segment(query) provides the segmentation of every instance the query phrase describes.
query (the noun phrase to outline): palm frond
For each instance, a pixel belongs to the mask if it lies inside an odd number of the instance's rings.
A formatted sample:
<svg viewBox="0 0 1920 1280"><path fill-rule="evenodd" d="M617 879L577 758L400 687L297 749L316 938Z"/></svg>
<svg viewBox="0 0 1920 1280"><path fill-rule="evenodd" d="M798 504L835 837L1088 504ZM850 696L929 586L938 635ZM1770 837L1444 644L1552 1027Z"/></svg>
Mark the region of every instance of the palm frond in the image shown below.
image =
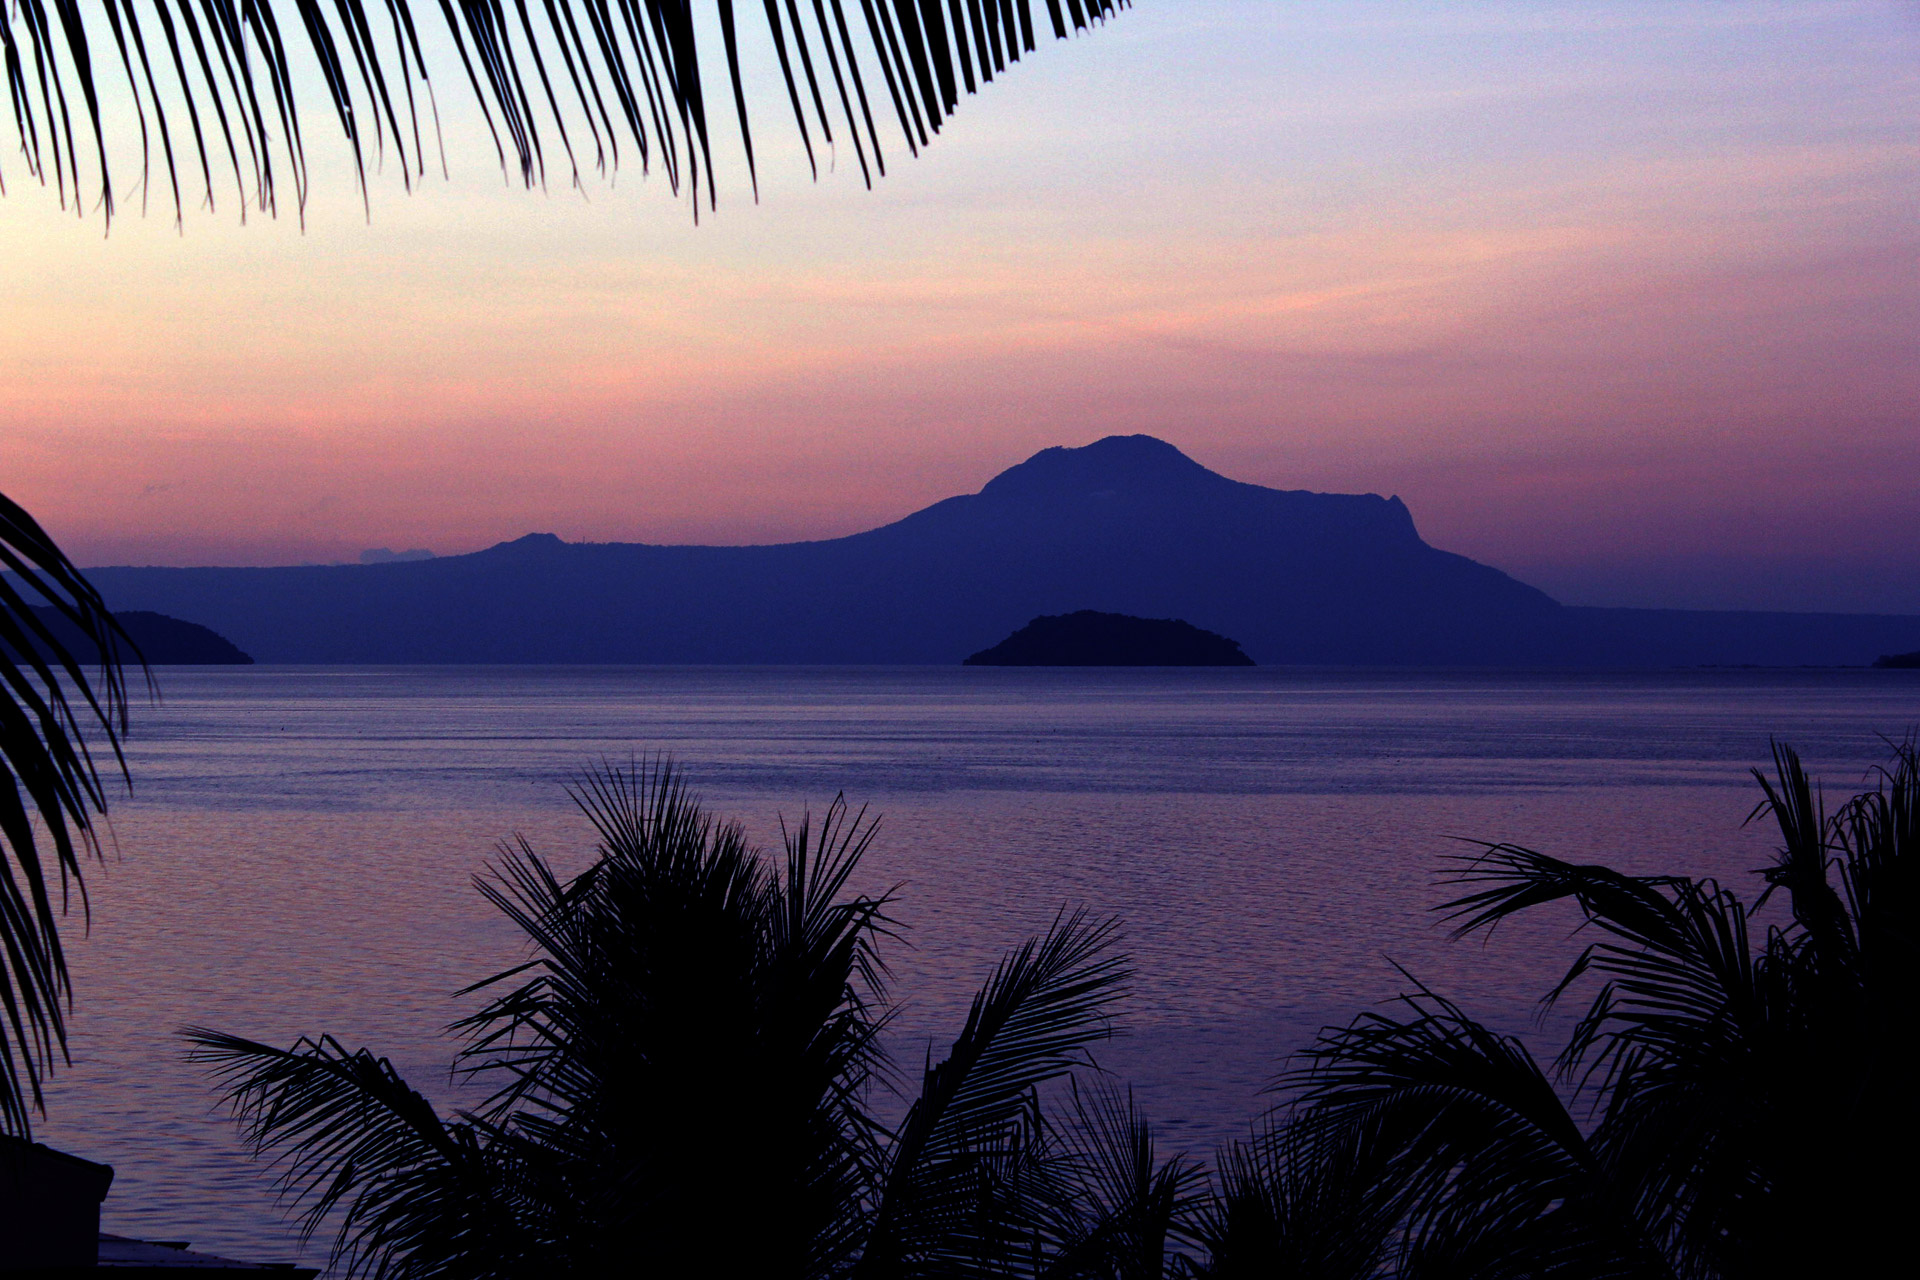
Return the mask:
<svg viewBox="0 0 1920 1280"><path fill-rule="evenodd" d="M866 808L851 812L844 795L836 795L816 829L808 811L791 830L781 821L786 873L781 883L783 908L773 922L778 946L808 956L844 955L846 961L830 967L858 974L858 989L847 996L863 1007L885 1002L889 971L876 946L882 938L898 938L894 921L885 914L900 886L877 897L846 897L846 887L879 833L878 818L869 818Z"/></svg>
<svg viewBox="0 0 1920 1280"><path fill-rule="evenodd" d="M1728 1145L1743 1186L1721 1213L1719 1253L1733 1270L1833 1268L1837 1274L1871 1270L1873 1258L1900 1247L1896 1233L1907 1191L1903 1180L1882 1174L1920 1141L1920 1109L1906 1080L1916 984L1920 982L1920 939L1916 939L1916 852L1920 852L1920 763L1912 739L1894 744L1892 763L1879 769L1872 788L1854 796L1810 830L1808 796L1818 796L1790 750L1776 747L1776 786L1767 788L1765 805L1780 821L1784 841L1779 862L1766 873L1770 884L1789 889L1794 925L1771 932L1756 968L1771 1017L1768 1037L1756 1040L1748 1094L1759 1103Z"/></svg>
<svg viewBox="0 0 1920 1280"><path fill-rule="evenodd" d="M1047 1214L1047 1255L1039 1273L1048 1280L1161 1280L1172 1266L1185 1266L1190 1260L1174 1252L1179 1242L1191 1238L1195 1218L1204 1198L1204 1173L1200 1166L1182 1156L1161 1159L1151 1127L1130 1092L1102 1074L1086 1082L1076 1075L1071 1082L1071 1107L1063 1125L1050 1126L1054 1137L1047 1175L1057 1185L1052 1211Z"/></svg>
<svg viewBox="0 0 1920 1280"><path fill-rule="evenodd" d="M506 1079L497 1105L532 1100L562 1112L600 1091L603 1072L631 1057L674 1048L709 1018L717 1022L746 995L739 984L754 966L769 880L738 825L714 823L665 759L629 770L606 767L581 779L571 793L600 836L600 858L582 875L564 883L524 841L509 849L476 888L527 936L537 958L465 988L460 995L493 989L525 974L527 979L455 1027L474 1038L462 1055L464 1071ZM688 1025L668 1027L668 1014Z"/></svg>
<svg viewBox="0 0 1920 1280"><path fill-rule="evenodd" d="M1059 914L1046 933L1005 956L973 1001L964 1027L943 1061L927 1063L919 1095L911 1105L889 1149L872 1226L856 1275L916 1274L927 1267L1002 1265L1010 1255L1029 1248L1039 1224L1029 1221L1012 1190L1042 1137L1037 1089L1086 1064L1086 1046L1110 1034L1107 1011L1122 995L1131 972L1125 957L1114 950L1118 924L1078 910Z"/></svg>
<svg viewBox="0 0 1920 1280"><path fill-rule="evenodd" d="M1746 905L1716 882L1668 876L1635 877L1600 866L1577 866L1510 845L1492 845L1455 875L1454 882L1490 886L1444 905L1464 933L1541 903L1569 898L1606 938L1585 948L1546 997L1552 1002L1588 975L1600 984L1559 1055L1559 1066L1592 1101L1600 1122L1590 1139L1617 1215L1630 1219L1684 1269L1700 1265L1754 1188L1748 1174L1764 1137L1750 1122L1765 1111L1759 1097L1764 1059L1781 1034L1778 991L1754 944Z"/></svg>
<svg viewBox="0 0 1920 1280"><path fill-rule="evenodd" d="M1856 945L1847 911L1827 877L1831 857L1830 828L1822 799L1793 748L1776 740L1771 744L1776 776L1772 781L1759 768L1750 771L1764 794L1748 821L1769 813L1776 819L1783 841L1778 862L1765 873L1769 888L1786 888L1795 917L1827 969L1850 969L1855 961Z"/></svg>
<svg viewBox="0 0 1920 1280"><path fill-rule="evenodd" d="M329 1036L300 1040L287 1050L201 1028L184 1031L191 1043L190 1058L206 1067L225 1086L227 1101L255 1152L279 1160L282 1193L300 1210L302 1237L309 1237L340 1210L330 1263L345 1275L414 1276L464 1274L463 1259L511 1257L516 1216L502 1211L481 1133L471 1121L444 1122L429 1101L406 1084L388 1061L365 1050L349 1051Z"/></svg>
<svg viewBox="0 0 1920 1280"><path fill-rule="evenodd" d="M1550 902L1572 899L1590 920L1604 921L1611 932L1649 944L1672 936L1680 927L1665 890L1677 882L1672 876L1627 876L1603 865L1567 863L1522 846L1504 843L1476 842L1483 852L1454 859L1455 870L1446 883L1489 886L1441 904L1437 909L1454 923L1454 938L1491 931L1508 917Z"/></svg>
<svg viewBox="0 0 1920 1280"><path fill-rule="evenodd" d="M830 1274L845 1267L859 1245L862 1197L878 1158L875 1128L862 1106L869 1079L883 1061L878 1041L886 900L846 894L846 885L871 843L874 826L837 799L817 826L809 816L787 833L784 865L777 871L746 843L739 826L710 819L664 758L626 769L602 768L579 781L573 794L600 836L600 857L583 875L564 882L523 843L479 887L532 941L535 958L468 990L510 987L456 1028L469 1034L461 1069L502 1081L486 1112L489 1122L525 1141L565 1255L589 1271L642 1235L659 1259L759 1273ZM762 1229L745 1234L731 1228L729 1200L711 1193L722 1184L755 1205Z"/></svg>
<svg viewBox="0 0 1920 1280"><path fill-rule="evenodd" d="M84 576L25 510L0 494L0 1133L27 1134L31 1111L42 1106L42 1078L65 1049L65 1009L72 996L57 925L72 892L87 905L79 853L93 846L95 816L105 812L106 794L87 735L95 732L125 778L121 742L127 726L127 691L122 662L141 662L137 649ZM46 612L86 639L94 654L75 653L49 625ZM86 661L91 655L100 663L90 677Z"/></svg>
<svg viewBox="0 0 1920 1280"><path fill-rule="evenodd" d="M1223 1280L1260 1280L1281 1275L1296 1280L1373 1280L1384 1273L1399 1239L1404 1193L1392 1173L1392 1150L1369 1140L1364 1128L1289 1123L1283 1111L1270 1113L1247 1140L1230 1144L1216 1157L1214 1193L1199 1216L1194 1234L1208 1254L1203 1274Z"/></svg>
<svg viewBox="0 0 1920 1280"><path fill-rule="evenodd" d="M1589 978L1598 988L1557 1059L1560 1080L1591 1101L1587 1123L1579 1123L1519 1039L1496 1034L1417 981L1397 1013L1369 1013L1321 1036L1301 1067L1282 1079L1294 1100L1265 1133L1222 1154L1219 1189L1200 1230L1215 1275L1453 1277L1790 1275L1870 1272L1874 1258L1897 1251L1905 1182L1885 1176L1920 1140L1920 1114L1904 1072L1920 958L1913 931L1913 852L1920 847L1920 755L1909 740L1868 790L1829 813L1792 748L1775 743L1773 776L1755 772L1764 798L1755 811L1779 822L1784 847L1764 878L1792 898L1791 923L1755 934L1746 902L1711 879L1627 875L1604 866L1570 864L1517 845L1484 843L1450 878L1469 891L1442 905L1461 937L1554 901L1574 906L1593 935L1545 997L1552 1003Z"/></svg>
<svg viewBox="0 0 1920 1280"><path fill-rule="evenodd" d="M1589 975L1600 985L1560 1056L1560 1066L1592 1097L1599 1119L1589 1138L1610 1197L1682 1275L1714 1276L1774 1265L1801 1270L1841 1256L1866 1258L1891 1207L1884 1181L1867 1174L1920 1137L1920 1118L1906 1093L1885 1083L1899 1075L1914 980L1920 975L1912 933L1912 858L1920 783L1911 745L1899 747L1877 786L1828 814L1819 789L1790 746L1774 743L1772 775L1753 771L1763 797L1750 818L1773 817L1783 841L1761 897L1784 888L1792 922L1755 938L1746 904L1712 880L1627 876L1603 867L1576 867L1512 845L1489 845L1454 878L1476 891L1445 905L1465 933L1545 902L1568 899L1604 937L1581 952L1548 999Z"/></svg>
<svg viewBox="0 0 1920 1280"><path fill-rule="evenodd" d="M1396 1274L1504 1276L1552 1275L1579 1258L1581 1275L1641 1275L1654 1254L1629 1206L1620 1202L1593 1147L1524 1043L1485 1028L1452 1002L1416 982L1400 1014L1366 1013L1345 1028L1325 1030L1299 1067L1282 1079L1296 1102L1288 1127L1304 1131L1311 1152L1336 1173L1365 1168L1370 1188L1334 1200L1362 1229L1386 1215L1395 1220ZM1332 1240L1368 1240L1372 1232L1350 1229Z"/></svg>
<svg viewBox="0 0 1920 1280"><path fill-rule="evenodd" d="M807 1242L806 1275L844 1276L864 1244L866 1198L883 1162L882 1131L866 1107L872 1082L889 1078L891 1068L880 1038L891 1017L886 995L889 972L878 943L898 936L896 924L887 914L893 891L874 897L848 894L847 885L877 835L878 823L836 796L817 825L807 811L791 829L783 822L784 868L768 918L769 961L767 971L769 1039L789 1046L793 1061L803 1065L772 1086L784 1092L781 1106L809 1119L810 1134L798 1147L808 1153L796 1163L799 1188L792 1194L797 1233Z"/></svg>
<svg viewBox="0 0 1920 1280"><path fill-rule="evenodd" d="M672 188L714 207L713 116L734 116L753 189L758 181L739 19L733 0L698 6L683 0L440 1L441 43L423 37L409 0L100 0L16 0L0 10L0 46L24 167L79 214L92 202L110 219L118 204L121 171L137 167L141 204L159 178L179 220L190 202L211 206L230 188L240 209L277 210L286 183L303 211L311 180L298 86L315 72L365 193L367 171L390 155L407 188L426 177L431 151L446 166L434 77L456 74L478 103L500 164L526 185L583 181L582 168L604 171L622 162L623 141L644 172L657 163ZM882 120L890 117L907 152L917 154L969 94L1037 47L1033 0L862 0L850 18L850 0L764 0L761 29L776 56L800 145L817 174L815 134L824 147L850 143L865 181L885 172ZM1042 29L1061 39L1111 17L1128 0L1048 0ZM728 90L714 93L714 35Z"/></svg>
<svg viewBox="0 0 1920 1280"><path fill-rule="evenodd" d="M1713 882L1666 876L1630 876L1603 866L1569 864L1520 846L1487 844L1484 854L1466 859L1450 882L1488 886L1439 907L1456 921L1455 937L1492 927L1509 916L1549 902L1568 899L1609 939L1585 947L1545 999L1551 1004L1589 973L1598 975L1603 984L1573 1034L1561 1061L1571 1067L1599 1046L1602 1061L1613 1061L1630 1049L1656 1043L1671 1047L1725 1039L1714 1031L1732 1018L1742 1027L1753 1026L1754 967L1746 910L1736 897Z"/></svg>
<svg viewBox="0 0 1920 1280"><path fill-rule="evenodd" d="M1893 765L1879 768L1875 787L1846 803L1833 817L1834 842L1840 850L1840 878L1846 901L1846 912L1854 923L1860 954L1860 981L1865 985L1901 991L1920 971L1920 940L1912 924L1920 873L1920 746L1911 738L1893 745Z"/></svg>
<svg viewBox="0 0 1920 1280"><path fill-rule="evenodd" d="M1303 1064L1282 1077L1281 1086L1294 1094L1296 1105L1326 1122L1345 1117L1374 1117L1398 1110L1408 1119L1404 1132L1417 1151L1445 1140L1444 1127L1459 1123L1476 1131L1484 1153L1518 1165L1552 1166L1556 1177L1572 1176L1592 1164L1584 1137L1550 1082L1522 1041L1489 1030L1447 999L1415 981L1415 991L1401 997L1402 1015L1368 1011L1345 1027L1325 1030L1304 1056ZM1511 1149L1502 1155L1495 1143Z"/></svg>

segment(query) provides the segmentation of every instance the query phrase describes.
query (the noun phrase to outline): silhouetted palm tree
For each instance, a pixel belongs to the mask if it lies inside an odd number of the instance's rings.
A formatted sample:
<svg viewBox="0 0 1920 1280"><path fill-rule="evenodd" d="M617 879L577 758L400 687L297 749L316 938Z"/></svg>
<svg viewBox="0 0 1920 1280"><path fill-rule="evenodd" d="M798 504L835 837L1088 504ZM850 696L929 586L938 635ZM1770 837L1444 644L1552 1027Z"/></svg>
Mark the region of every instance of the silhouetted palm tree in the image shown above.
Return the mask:
<svg viewBox="0 0 1920 1280"><path fill-rule="evenodd" d="M0 9L7 79L26 168L84 213L89 189L108 218L116 206L115 167L138 157L143 201L157 153L177 218L185 208L182 180L211 208L228 172L240 206L274 211L285 180L303 209L309 181L297 69L302 49L311 58L364 186L366 166L390 153L408 186L427 173L432 151L445 169L432 72L457 74L482 108L500 163L529 185L546 183L549 163L577 185L582 163L603 170L620 163L623 138L644 171L657 163L673 189L714 202L708 83L700 42L718 33L730 101L717 109L736 118L751 180L758 184L734 0L704 9L685 0L440 1L443 46L422 38L409 0L105 0L96 8L64 0L16 0ZM850 144L864 180L884 172L881 121L891 115L909 152L918 152L968 93L1034 48L1040 30L1061 38L1110 16L1126 0L1048 0L1038 25L1029 0L862 0L850 18L845 0L765 0L749 21L764 26L784 77L785 103L816 173L815 141ZM129 119L110 110L118 95L134 109Z"/></svg>
<svg viewBox="0 0 1920 1280"><path fill-rule="evenodd" d="M1130 1094L1105 1076L1094 1076L1088 1084L1073 1080L1072 1107L1061 1124L1046 1129L1055 1190L1046 1207L1043 1233L1050 1253L1040 1274L1059 1280L1148 1280L1191 1268L1192 1260L1176 1249L1192 1237L1193 1224L1206 1196L1204 1168L1182 1156L1161 1158L1151 1128Z"/></svg>
<svg viewBox="0 0 1920 1280"><path fill-rule="evenodd" d="M119 192L116 176L137 157L143 206L157 158L178 219L195 185L210 209L229 170L240 207L275 211L287 179L302 210L309 190L298 55L310 56L364 188L366 164L391 153L406 185L425 174L440 125L431 72L456 72L480 104L500 161L528 184L544 183L555 144L573 183L582 164L618 165L624 136L645 171L657 162L672 188L714 201L702 32L717 29L750 179L755 165L733 0L718 0L700 16L687 0L554 0L508 7L497 0L441 0L447 55L422 35L409 0L100 0L17 0L0 6L0 48L24 166L81 214L96 206L111 219ZM83 731L98 730L98 747L119 759L126 709L120 655L135 652L91 586L25 510L0 496L0 569L19 575L0 589L0 889L0 1132L25 1132L45 1071L63 1050L69 987L54 898L84 892L76 848L88 845L105 797ZM908 151L916 152L969 93L1037 44L1032 1L863 0L851 20L841 0L766 0L762 11L803 149L848 142L868 182L886 166L875 117L890 105ZM56 609L91 639L103 665L93 681L32 612L33 600ZM1125 0L1048 0L1043 25L1059 38L1108 18Z"/></svg>
<svg viewBox="0 0 1920 1280"><path fill-rule="evenodd" d="M1491 845L1458 876L1475 890L1447 906L1465 935L1547 902L1571 900L1601 937L1583 950L1548 999L1590 979L1600 985L1550 1075L1517 1039L1492 1032L1417 982L1399 1014L1371 1013L1323 1036L1288 1082L1297 1096L1267 1135L1226 1154L1217 1199L1202 1230L1215 1274L1304 1277L1545 1276L1750 1277L1870 1274L1904 1249L1917 1128L1909 1041L1916 1011L1915 865L1920 852L1920 760L1909 742L1875 785L1828 816L1794 752L1776 746L1774 779L1754 771L1784 843L1760 899L1784 889L1791 917L1755 939L1748 906L1713 880L1625 875L1605 867L1572 865L1514 845Z"/></svg>
<svg viewBox="0 0 1920 1280"><path fill-rule="evenodd" d="M1043 1115L1038 1090L1082 1065L1128 975L1110 924L1063 912L1047 932L1005 956L973 1001L964 1026L941 1061L929 1059L902 1119L888 1126L874 1112L874 1086L890 1069L878 1041L890 1009L878 943L892 934L888 900L846 891L874 829L837 800L817 828L805 820L786 836L783 868L767 868L734 825L714 823L666 768L596 774L575 796L600 836L598 861L566 882L522 842L479 887L527 936L534 958L468 990L499 993L457 1028L469 1038L456 1070L497 1085L485 1104L444 1117L378 1056L323 1036L283 1049L207 1030L190 1031L195 1056L220 1076L255 1148L275 1156L309 1233L337 1217L334 1260L347 1274L389 1276L602 1275L644 1263L668 1275L904 1277L938 1275L1157 1276L1169 1222L1185 1210L1194 1175L1179 1162L1159 1162L1131 1102L1098 1092L1076 1099L1071 1122L1055 1127Z"/></svg>
<svg viewBox="0 0 1920 1280"><path fill-rule="evenodd" d="M98 745L124 771L120 740L126 724L126 692L120 655L137 660L138 652L91 586L27 512L0 494L0 1133L26 1135L32 1110L40 1107L42 1078L66 1048L65 1013L72 994L57 925L71 894L86 905L80 853L93 847L95 817L105 810L105 791L85 734L98 731ZM53 610L90 640L94 653L70 653L37 610ZM101 663L91 677L86 663Z"/></svg>

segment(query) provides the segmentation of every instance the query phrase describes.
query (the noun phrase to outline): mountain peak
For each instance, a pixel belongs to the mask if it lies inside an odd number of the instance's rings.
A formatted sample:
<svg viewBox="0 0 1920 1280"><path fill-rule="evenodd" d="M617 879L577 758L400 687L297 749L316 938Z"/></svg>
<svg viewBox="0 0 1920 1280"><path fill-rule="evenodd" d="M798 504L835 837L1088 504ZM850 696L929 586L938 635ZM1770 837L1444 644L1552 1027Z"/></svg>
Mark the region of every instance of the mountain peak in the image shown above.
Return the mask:
<svg viewBox="0 0 1920 1280"><path fill-rule="evenodd" d="M1197 485L1235 483L1194 461L1173 445L1147 434L1109 436L1082 447L1048 447L996 476L983 489L981 494L1005 497L1193 488Z"/></svg>
<svg viewBox="0 0 1920 1280"><path fill-rule="evenodd" d="M555 534L548 532L532 532L515 539L498 543L486 550L492 553L522 554L537 553L563 548L569 545Z"/></svg>

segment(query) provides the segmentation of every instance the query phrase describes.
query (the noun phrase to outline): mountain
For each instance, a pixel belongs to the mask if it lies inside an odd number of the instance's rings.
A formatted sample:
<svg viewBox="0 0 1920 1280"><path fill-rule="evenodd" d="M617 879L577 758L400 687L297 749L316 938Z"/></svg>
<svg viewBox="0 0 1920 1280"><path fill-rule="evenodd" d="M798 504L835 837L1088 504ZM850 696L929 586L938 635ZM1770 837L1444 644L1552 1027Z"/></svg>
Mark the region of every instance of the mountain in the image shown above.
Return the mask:
<svg viewBox="0 0 1920 1280"><path fill-rule="evenodd" d="M1255 666L1235 641L1175 619L1147 619L1083 609L1070 614L1038 616L998 644L967 657L964 666Z"/></svg>
<svg viewBox="0 0 1920 1280"><path fill-rule="evenodd" d="M999 640L1034 616L1084 610L1178 619L1237 639L1258 663L1485 664L1861 663L1920 644L1920 618L1570 609L1494 568L1426 545L1400 499L1271 489L1219 476L1153 437L1129 436L1043 451L994 478L979 493L950 498L878 529L838 539L747 548L569 543L537 533L468 555L368 564L279 568L104 568L88 572L115 608L155 610L202 620L268 663L952 663Z"/></svg>

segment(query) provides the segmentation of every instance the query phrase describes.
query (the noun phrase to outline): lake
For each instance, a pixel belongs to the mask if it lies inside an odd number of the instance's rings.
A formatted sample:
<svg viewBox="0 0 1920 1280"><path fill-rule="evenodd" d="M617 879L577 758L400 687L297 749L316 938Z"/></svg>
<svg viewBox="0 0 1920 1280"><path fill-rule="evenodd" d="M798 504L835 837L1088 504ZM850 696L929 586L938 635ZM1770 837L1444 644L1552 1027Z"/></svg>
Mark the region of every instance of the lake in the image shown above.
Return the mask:
<svg viewBox="0 0 1920 1280"><path fill-rule="evenodd" d="M1763 824L1743 828L1771 734L1796 744L1834 796L1850 794L1896 738L1920 723L1920 671L1547 673L1250 669L1146 671L955 668L288 668L162 669L160 704L137 708L128 756L134 790L115 799L106 861L90 869L91 934L73 925L73 1066L56 1079L38 1139L117 1168L102 1225L260 1260L294 1260L298 1251L262 1169L245 1155L205 1079L182 1059L177 1029L194 1023L280 1043L323 1031L389 1055L418 1088L452 1102L444 1024L471 1008L449 994L524 954L471 886L502 840L519 834L568 870L586 865L591 842L564 789L586 767L667 752L716 811L776 845L780 824L843 793L884 816L862 888L901 887L895 913L910 931L890 955L904 1009L893 1043L904 1062L957 1031L967 1000L999 955L1073 903L1122 917L1138 976L1115 1039L1098 1047L1099 1063L1132 1082L1170 1147L1204 1155L1266 1106L1260 1090L1314 1032L1404 988L1390 960L1550 1054L1553 1027L1535 1028L1535 1001L1575 951L1569 915L1548 913L1481 941L1449 942L1430 909L1448 895L1438 876L1464 838L1503 840L1640 871L1715 875L1750 889L1773 844Z"/></svg>

